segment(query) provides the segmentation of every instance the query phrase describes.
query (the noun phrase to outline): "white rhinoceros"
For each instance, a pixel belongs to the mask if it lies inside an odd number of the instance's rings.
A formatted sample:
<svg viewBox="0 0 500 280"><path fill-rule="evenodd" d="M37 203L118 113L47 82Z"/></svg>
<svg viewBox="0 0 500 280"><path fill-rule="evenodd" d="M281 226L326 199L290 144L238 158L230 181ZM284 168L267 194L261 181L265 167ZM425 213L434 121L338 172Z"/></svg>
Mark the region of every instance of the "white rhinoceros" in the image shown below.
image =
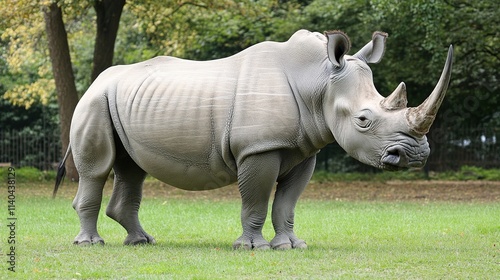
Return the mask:
<svg viewBox="0 0 500 280"><path fill-rule="evenodd" d="M262 42L230 57L211 61L191 61L170 57L159 57L132 65L111 67L100 75L83 96L75 110L71 125L70 146L62 165L71 151L80 177L78 192L72 204L80 217L81 229L74 242L78 244L104 243L97 230L97 219L101 204L103 187L110 171L114 169L114 189L106 213L129 232L124 244L155 243L154 238L145 232L141 226L138 217L143 181L147 173L170 185L187 190L204 190L218 188L237 182L242 198L241 220L243 233L233 244L234 248L285 249L306 247L306 243L294 234L294 208L299 197L309 181L315 167L315 156L322 147L335 141L356 159L379 168L390 170L424 166L430 151L425 135L432 123L449 84L452 60L452 46L449 51L445 67L436 88L422 104L415 108L407 108L406 91L403 82L387 99L380 95L375 88L368 63L377 63L383 57L387 33L375 32L372 40L353 56L346 55L350 48L349 38L340 31L321 33L299 30L287 42ZM276 234L271 242L265 241L261 231L267 215L269 198L276 182L277 184L272 210L272 221ZM60 167L59 180L64 175Z"/></svg>

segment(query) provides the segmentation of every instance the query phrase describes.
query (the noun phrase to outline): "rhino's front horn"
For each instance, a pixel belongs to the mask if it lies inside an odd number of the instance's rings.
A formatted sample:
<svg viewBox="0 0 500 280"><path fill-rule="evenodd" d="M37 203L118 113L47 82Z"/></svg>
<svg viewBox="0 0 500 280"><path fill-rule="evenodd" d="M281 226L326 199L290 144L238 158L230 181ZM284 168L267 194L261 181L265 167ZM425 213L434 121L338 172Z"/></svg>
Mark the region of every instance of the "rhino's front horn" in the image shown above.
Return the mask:
<svg viewBox="0 0 500 280"><path fill-rule="evenodd" d="M446 93L446 91L450 81L453 56L453 46L450 45L446 62L439 81L430 95L422 104L417 107L409 108L406 115L410 130L415 134L421 136L427 134L435 118L437 113Z"/></svg>
<svg viewBox="0 0 500 280"><path fill-rule="evenodd" d="M399 86L390 95L382 100L381 105L384 109L391 111L392 110L397 110L406 108L407 104L407 99L406 86L403 82L399 84Z"/></svg>

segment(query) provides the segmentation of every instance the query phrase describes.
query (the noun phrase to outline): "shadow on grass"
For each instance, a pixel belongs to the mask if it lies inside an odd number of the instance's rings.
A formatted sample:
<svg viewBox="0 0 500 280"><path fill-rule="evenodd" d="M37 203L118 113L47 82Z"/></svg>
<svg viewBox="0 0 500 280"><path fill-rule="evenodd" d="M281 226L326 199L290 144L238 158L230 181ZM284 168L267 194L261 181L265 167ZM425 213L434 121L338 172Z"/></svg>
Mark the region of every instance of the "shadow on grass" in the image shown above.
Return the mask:
<svg viewBox="0 0 500 280"><path fill-rule="evenodd" d="M195 249L206 250L222 250L233 251L232 244L225 242L198 242L194 240L192 241L161 241L154 244L125 245L121 243L111 242L107 243L103 245L92 245L82 246L74 245L75 247L88 248L100 248L121 249L119 248L128 249L135 249L139 250L144 249L156 249L160 250L179 249L183 250L184 249L191 250Z"/></svg>
<svg viewBox="0 0 500 280"><path fill-rule="evenodd" d="M274 252L299 251L339 251L337 252L345 251L358 250L364 245L358 244L348 244L344 246L340 246L337 244L317 243L311 244L305 249L277 250L269 249L271 250L255 250L233 249L232 242L207 242L192 240L194 241L162 241L155 244L129 245L125 245L116 243L108 244L100 247L107 247L115 249L132 249L143 250L141 249L150 250L163 250L167 251L172 250L178 250L182 251L187 250L213 251L211 250L226 252L252 252L250 251L261 252L265 251Z"/></svg>
<svg viewBox="0 0 500 280"><path fill-rule="evenodd" d="M220 251L235 252L240 251L245 252L254 251L258 252L267 251L276 252L317 250L324 251L339 250L346 249L332 244L314 244L305 249L279 250L255 250L233 249L232 242L207 242L192 240L194 241L161 241L154 244L126 245L119 243L107 243L104 245L83 246L83 248L88 247L94 247L115 249L148 250L193 250L212 251L210 250Z"/></svg>

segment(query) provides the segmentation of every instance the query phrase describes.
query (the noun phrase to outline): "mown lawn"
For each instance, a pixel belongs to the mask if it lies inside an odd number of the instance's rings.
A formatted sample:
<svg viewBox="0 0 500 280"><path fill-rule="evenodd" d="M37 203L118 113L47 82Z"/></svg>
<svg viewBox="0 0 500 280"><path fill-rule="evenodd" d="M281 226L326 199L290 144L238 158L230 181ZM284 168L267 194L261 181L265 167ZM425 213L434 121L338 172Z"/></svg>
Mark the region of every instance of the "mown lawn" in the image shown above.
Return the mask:
<svg viewBox="0 0 500 280"><path fill-rule="evenodd" d="M334 278L357 279L496 279L500 273L500 203L488 203L428 201L342 201L307 199L299 201L296 211L296 233L308 242L309 248L305 250L277 251L234 251L230 245L241 233L239 218L240 202L232 197L224 199L158 196L145 196L140 214L144 228L157 239L157 245L131 247L121 245L127 233L117 224L102 213L99 222L100 233L106 242L105 246L78 247L71 244L79 228L78 217L71 207L71 197L64 193L54 201L49 197L51 183L17 187L16 210L17 217L16 242L16 273L8 272L6 260L0 261L0 278L41 279L276 279L330 279ZM2 259L7 249L6 210L3 214L0 231ZM264 236L270 240L273 236L272 226L269 220L265 225ZM0 202L0 209L6 209L6 199Z"/></svg>

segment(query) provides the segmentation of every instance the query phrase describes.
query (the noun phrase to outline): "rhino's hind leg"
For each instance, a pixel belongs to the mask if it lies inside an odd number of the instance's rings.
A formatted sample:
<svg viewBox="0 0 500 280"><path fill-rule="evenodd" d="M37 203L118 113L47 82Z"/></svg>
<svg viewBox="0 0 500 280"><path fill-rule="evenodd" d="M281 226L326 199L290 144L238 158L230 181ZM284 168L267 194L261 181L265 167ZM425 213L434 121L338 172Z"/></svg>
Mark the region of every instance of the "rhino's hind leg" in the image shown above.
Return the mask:
<svg viewBox="0 0 500 280"><path fill-rule="evenodd" d="M75 238L73 243L76 245L83 245L104 244L104 240L99 235L97 229L97 221L102 199L102 190L106 180L106 178L82 178L80 175L80 179L77 194L73 202L74 209L76 210L80 220L80 232Z"/></svg>
<svg viewBox="0 0 500 280"><path fill-rule="evenodd" d="M293 230L294 222L294 211L297 200L307 185L313 173L315 164L315 156L307 159L293 169L283 178L279 178L272 210L272 220L276 235L271 242L271 247L274 249L306 248L307 246L304 240L298 239Z"/></svg>
<svg viewBox="0 0 500 280"><path fill-rule="evenodd" d="M80 176L78 190L73 202L73 207L76 211L80 220L80 232L74 240L74 244L80 245L95 244L104 244L104 240L99 235L97 231L97 222L102 200L102 194L103 188L115 159L115 148L111 124L109 119L99 116L90 114L73 121L72 128L71 146L75 164ZM100 103L96 102L94 110L99 110Z"/></svg>
<svg viewBox="0 0 500 280"><path fill-rule="evenodd" d="M233 248L238 249L269 249L271 244L262 237L262 229L267 215L268 209L269 198L279 172L280 161L276 152L256 155L250 156L238 167L238 182L242 200L241 221L243 229L243 234L233 244Z"/></svg>
<svg viewBox="0 0 500 280"><path fill-rule="evenodd" d="M126 245L133 245L150 243L155 244L155 239L144 231L139 221L138 214L142 197L142 187L146 174L129 156L124 149L121 143L117 143L117 158L113 168L115 174L113 192L106 211L107 215L122 225L127 231L128 235L123 243Z"/></svg>

